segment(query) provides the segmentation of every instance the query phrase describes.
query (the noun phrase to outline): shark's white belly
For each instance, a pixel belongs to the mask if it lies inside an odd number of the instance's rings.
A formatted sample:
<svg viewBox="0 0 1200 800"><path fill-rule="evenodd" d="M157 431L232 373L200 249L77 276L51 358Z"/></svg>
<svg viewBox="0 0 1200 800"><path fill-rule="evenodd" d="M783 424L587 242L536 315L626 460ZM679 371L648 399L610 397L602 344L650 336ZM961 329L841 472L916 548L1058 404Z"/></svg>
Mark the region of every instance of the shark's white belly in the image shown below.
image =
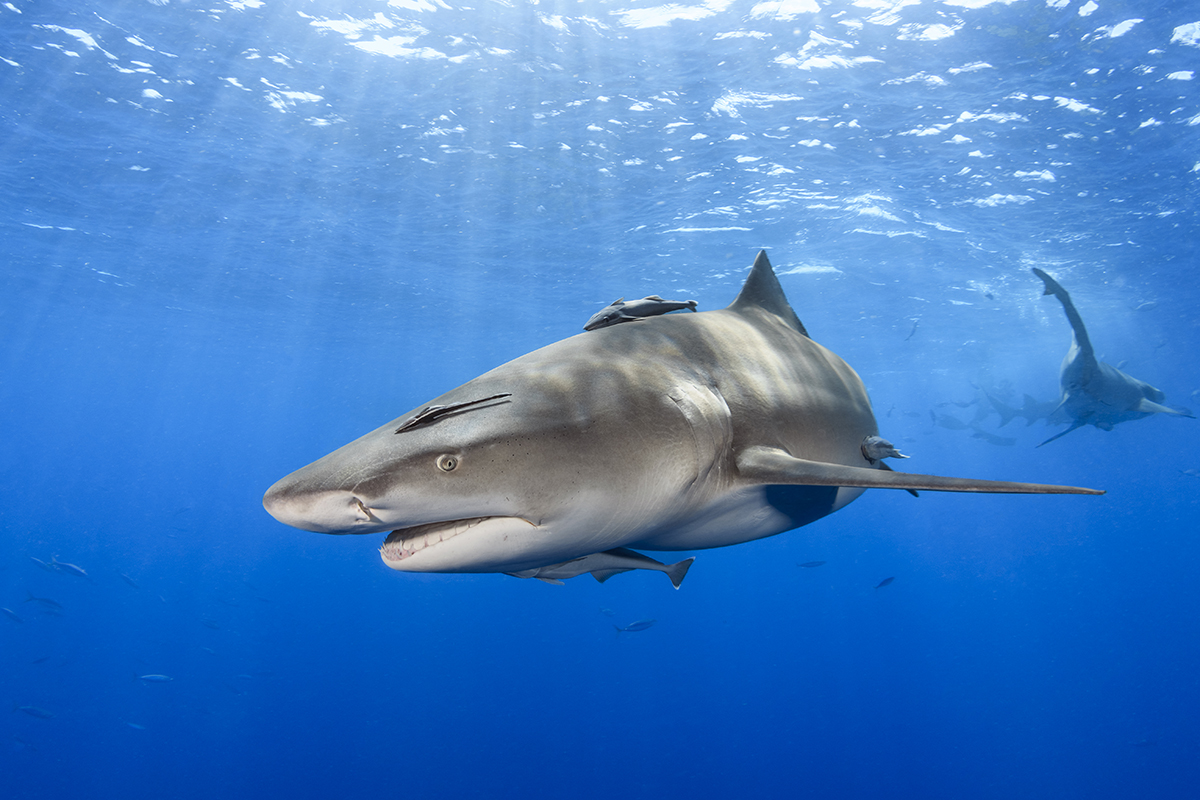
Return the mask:
<svg viewBox="0 0 1200 800"><path fill-rule="evenodd" d="M862 493L863 489L847 487L790 486L750 486L729 492L691 517L654 531L624 546L649 550L664 551L696 550L734 545L772 536L807 524L845 506Z"/></svg>

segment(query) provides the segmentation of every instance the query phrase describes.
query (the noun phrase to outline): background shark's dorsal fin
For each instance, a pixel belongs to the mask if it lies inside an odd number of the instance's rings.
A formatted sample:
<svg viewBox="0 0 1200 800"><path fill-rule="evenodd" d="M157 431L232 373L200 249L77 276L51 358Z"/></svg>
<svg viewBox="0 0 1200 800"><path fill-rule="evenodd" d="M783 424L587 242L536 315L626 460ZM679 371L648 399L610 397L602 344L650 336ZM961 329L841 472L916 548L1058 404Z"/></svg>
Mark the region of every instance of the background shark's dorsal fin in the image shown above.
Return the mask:
<svg viewBox="0 0 1200 800"><path fill-rule="evenodd" d="M744 310L755 307L763 309L778 316L786 323L808 337L806 329L790 305L768 259L765 251L759 251L750 273L740 293L728 309L735 311Z"/></svg>

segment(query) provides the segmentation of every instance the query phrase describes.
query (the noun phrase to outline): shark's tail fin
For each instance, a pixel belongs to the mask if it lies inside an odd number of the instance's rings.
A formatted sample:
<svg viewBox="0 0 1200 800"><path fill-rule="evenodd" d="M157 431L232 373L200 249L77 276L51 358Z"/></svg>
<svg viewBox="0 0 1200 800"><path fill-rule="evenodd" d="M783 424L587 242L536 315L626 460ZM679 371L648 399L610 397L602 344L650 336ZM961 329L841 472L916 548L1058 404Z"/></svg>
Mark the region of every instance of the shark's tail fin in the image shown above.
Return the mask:
<svg viewBox="0 0 1200 800"><path fill-rule="evenodd" d="M1054 295L1061 303L1073 331L1076 342L1082 351L1090 358L1095 358L1093 349L1084 324L1081 317L1074 306L1069 293L1054 279L1041 269L1035 267L1031 270L1044 282L1044 290L1043 295Z"/></svg>
<svg viewBox="0 0 1200 800"><path fill-rule="evenodd" d="M1047 273L1036 267L1031 270L1044 282L1044 289L1043 296L1050 295L1054 295L1065 302L1070 302L1069 294L1060 284Z"/></svg>
<svg viewBox="0 0 1200 800"><path fill-rule="evenodd" d="M679 589L682 582L695 558L690 557L674 564L666 565L664 571L671 581L675 589Z"/></svg>
<svg viewBox="0 0 1200 800"><path fill-rule="evenodd" d="M1014 417L1018 415L1019 410L1001 401L985 390L985 394L993 407L997 412L1001 419L998 427L1005 427Z"/></svg>
<svg viewBox="0 0 1200 800"><path fill-rule="evenodd" d="M1045 407L1029 394L1025 394L1022 410L1026 419L1026 427L1032 425L1035 420L1039 415L1039 405ZM1048 415L1043 419L1048 422Z"/></svg>

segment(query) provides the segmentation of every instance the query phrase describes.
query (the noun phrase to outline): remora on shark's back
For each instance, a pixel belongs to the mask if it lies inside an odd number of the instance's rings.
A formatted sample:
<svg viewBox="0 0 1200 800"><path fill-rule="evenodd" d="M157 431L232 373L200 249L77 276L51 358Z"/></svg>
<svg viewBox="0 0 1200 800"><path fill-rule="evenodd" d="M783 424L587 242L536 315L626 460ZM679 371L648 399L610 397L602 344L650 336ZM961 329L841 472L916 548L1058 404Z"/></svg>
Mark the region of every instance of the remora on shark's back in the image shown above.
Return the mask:
<svg viewBox="0 0 1200 800"><path fill-rule="evenodd" d="M599 579L634 568L663 570L678 586L687 564L663 565L627 548L660 551L696 550L744 543L805 525L845 506L869 487L966 492L1100 494L1095 489L895 473L881 459L900 455L880 436L864 385L841 358L812 340L785 297L764 251L760 253L737 299L727 309L656 317L579 334L505 363L276 482L266 493L263 504L277 520L307 530L336 534L390 532L380 552L386 565L399 571L501 573L558 580L591 571Z"/></svg>
<svg viewBox="0 0 1200 800"><path fill-rule="evenodd" d="M1085 425L1092 425L1103 430L1111 430L1115 424L1145 418L1156 413L1192 417L1190 411L1163 406L1164 393L1153 386L1126 374L1117 368L1098 360L1083 322L1067 291L1042 269L1031 269L1044 283L1044 295L1054 295L1061 303L1073 332L1072 344L1062 363L1060 375L1062 397L1058 406L1071 420L1070 427L1042 442L1040 446L1053 441Z"/></svg>

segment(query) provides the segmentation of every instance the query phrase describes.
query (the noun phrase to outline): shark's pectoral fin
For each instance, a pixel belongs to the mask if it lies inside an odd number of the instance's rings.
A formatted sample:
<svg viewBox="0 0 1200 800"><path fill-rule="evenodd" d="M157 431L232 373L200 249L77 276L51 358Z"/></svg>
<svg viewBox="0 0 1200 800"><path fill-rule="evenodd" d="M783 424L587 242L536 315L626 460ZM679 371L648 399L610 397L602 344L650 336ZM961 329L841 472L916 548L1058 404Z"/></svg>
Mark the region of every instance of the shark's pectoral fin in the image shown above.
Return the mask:
<svg viewBox="0 0 1200 800"><path fill-rule="evenodd" d="M886 462L880 461L879 464L879 468L890 472L894 472L893 468L889 466ZM919 493L914 489L909 488L905 490L915 497L919 497Z"/></svg>
<svg viewBox="0 0 1200 800"><path fill-rule="evenodd" d="M1102 490L1077 487L1016 482L981 480L906 473L812 461L793 457L779 448L756 446L747 449L738 455L736 460L738 471L742 477L755 483L872 488L915 489L955 492L1034 494L1105 494Z"/></svg>
<svg viewBox="0 0 1200 800"><path fill-rule="evenodd" d="M1144 397L1140 402L1137 410L1144 413L1162 413L1187 417L1190 418L1195 418L1188 409L1176 409L1152 401Z"/></svg>
<svg viewBox="0 0 1200 800"><path fill-rule="evenodd" d="M1058 439L1075 430L1083 426L1088 423L1077 420L1072 423L1070 427L1040 443L1037 447L1040 447Z"/></svg>

